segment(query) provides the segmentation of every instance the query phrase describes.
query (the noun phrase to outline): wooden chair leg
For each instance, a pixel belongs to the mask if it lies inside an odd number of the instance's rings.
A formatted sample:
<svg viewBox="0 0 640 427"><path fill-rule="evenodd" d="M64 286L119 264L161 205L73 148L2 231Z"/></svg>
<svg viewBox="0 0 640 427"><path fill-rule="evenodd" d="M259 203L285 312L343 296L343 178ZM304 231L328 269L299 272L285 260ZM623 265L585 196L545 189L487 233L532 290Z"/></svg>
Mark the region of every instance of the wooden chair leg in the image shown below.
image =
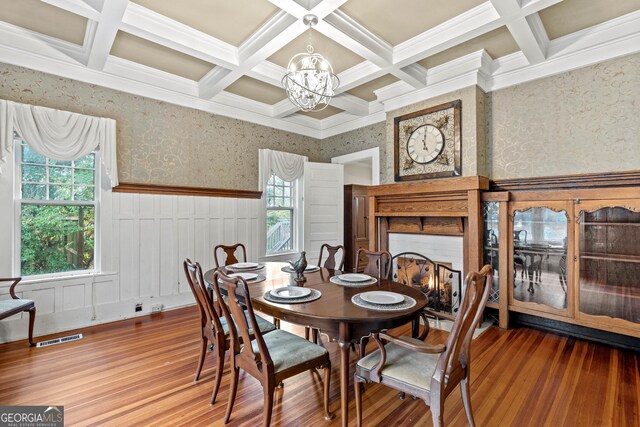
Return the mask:
<svg viewBox="0 0 640 427"><path fill-rule="evenodd" d="M329 396L330 386L331 366L329 362L324 368L324 402L325 420L331 420L334 418L334 414L330 412L329 407Z"/></svg>
<svg viewBox="0 0 640 427"><path fill-rule="evenodd" d="M217 346L216 361L216 370L214 382L214 386L210 403L212 405L214 404L218 393L224 368L225 352L224 348L219 345Z"/></svg>
<svg viewBox="0 0 640 427"><path fill-rule="evenodd" d="M195 383L199 380L204 361L206 354L206 353L208 346L208 342L207 338L203 336L201 339L202 340L201 345L201 350L198 363L196 374L194 380Z"/></svg>
<svg viewBox="0 0 640 427"><path fill-rule="evenodd" d="M443 417L444 407L444 400L439 396L437 396L437 399L431 401L431 408L433 423L433 427L443 427L444 425Z"/></svg>
<svg viewBox="0 0 640 427"><path fill-rule="evenodd" d="M354 378L355 401L356 407L356 413L357 427L362 427L362 399L363 383L356 374Z"/></svg>
<svg viewBox="0 0 640 427"><path fill-rule="evenodd" d="M30 346L35 346L36 344L33 340L33 333L35 321L36 313L36 309L34 306L29 312L29 333L28 337Z"/></svg>
<svg viewBox="0 0 640 427"><path fill-rule="evenodd" d="M366 353L366 347L368 343L369 339L369 337L365 336L366 337L362 337L360 342L359 357L361 359L365 357Z"/></svg>
<svg viewBox="0 0 640 427"><path fill-rule="evenodd" d="M273 399L274 395L275 387L274 383L268 380L263 389L264 393L264 418L263 427L269 427L270 425L271 418L273 407Z"/></svg>
<svg viewBox="0 0 640 427"><path fill-rule="evenodd" d="M470 395L470 388L469 383L467 378L461 379L460 385L463 403L464 408L467 416L468 422L470 427L475 427L471 404Z"/></svg>
<svg viewBox="0 0 640 427"><path fill-rule="evenodd" d="M229 421L232 410L236 395L238 383L239 370L236 366L232 366L231 379L229 398L227 409L224 421L226 425Z"/></svg>

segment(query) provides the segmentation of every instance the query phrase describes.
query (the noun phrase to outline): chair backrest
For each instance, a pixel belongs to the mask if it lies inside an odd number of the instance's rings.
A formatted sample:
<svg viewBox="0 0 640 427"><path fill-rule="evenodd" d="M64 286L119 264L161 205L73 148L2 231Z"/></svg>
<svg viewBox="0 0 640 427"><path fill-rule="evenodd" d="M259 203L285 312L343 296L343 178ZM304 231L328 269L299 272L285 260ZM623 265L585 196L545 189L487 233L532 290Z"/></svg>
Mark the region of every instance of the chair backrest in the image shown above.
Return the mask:
<svg viewBox="0 0 640 427"><path fill-rule="evenodd" d="M318 266L323 267L329 269L333 269L342 270L344 266L345 260L345 251L344 246L340 245L336 246L331 246L325 243L321 246L320 251L318 262ZM341 255L341 260L340 264L336 264L336 257L338 252L342 252ZM323 255L325 248L327 251L327 257L324 263L322 263Z"/></svg>
<svg viewBox="0 0 640 427"><path fill-rule="evenodd" d="M361 254L365 255L368 261L363 273L379 279L383 278L386 279L389 277L389 273L391 269L391 262L392 258L391 254L387 251L378 252L370 251L360 248L357 253L356 270L359 270L359 267Z"/></svg>
<svg viewBox="0 0 640 427"><path fill-rule="evenodd" d="M239 247L242 253L242 262L247 262L246 252L246 248L242 243L238 243L233 245L219 245L215 246L214 251L214 259L216 268L219 268L221 266L219 262L218 255L220 248L226 255L223 266L231 265L240 262L236 256L236 252Z"/></svg>
<svg viewBox="0 0 640 427"><path fill-rule="evenodd" d="M227 291L227 304L220 304L229 329L231 346L234 355L238 355L248 363L255 363L259 369L261 364L263 368L273 367L273 363L259 327L251 301L249 289L244 279L237 277L230 277L217 270L213 278L215 292L219 301L223 299L220 286L224 286ZM257 342L258 354L254 353L251 344L253 338ZM249 333L249 321L254 335ZM240 345L240 337L246 345Z"/></svg>
<svg viewBox="0 0 640 427"><path fill-rule="evenodd" d="M223 329L220 320L220 308L218 302L212 300L208 293L206 285L203 278L202 268L198 262L193 263L190 259L186 259L183 264L186 277L192 292L194 294L200 314L202 326L212 325L217 333L223 333Z"/></svg>
<svg viewBox="0 0 640 427"><path fill-rule="evenodd" d="M493 271L491 265L485 265L480 272L470 272L465 279L465 292L459 312L453 324L451 332L445 345L446 349L439 358L432 380L445 386L445 375L449 374L450 378L461 378L451 373L459 369L466 369L470 362L469 349L473 334L479 322L487 302L491 288ZM458 384L447 384L454 387Z"/></svg>

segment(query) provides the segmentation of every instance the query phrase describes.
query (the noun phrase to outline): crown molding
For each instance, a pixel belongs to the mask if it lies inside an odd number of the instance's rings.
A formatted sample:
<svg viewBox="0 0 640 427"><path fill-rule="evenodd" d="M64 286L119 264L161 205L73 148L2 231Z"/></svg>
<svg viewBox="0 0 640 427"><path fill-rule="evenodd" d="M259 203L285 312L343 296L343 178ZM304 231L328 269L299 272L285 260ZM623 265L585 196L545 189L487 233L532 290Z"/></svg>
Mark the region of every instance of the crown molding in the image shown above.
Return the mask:
<svg viewBox="0 0 640 427"><path fill-rule="evenodd" d="M268 22L281 22L275 28L285 29L274 37L274 31L259 31L239 49L176 23L132 3L127 8L123 18L124 29L185 52L219 58L225 57L230 68L219 65L198 82L108 55L103 70L86 67L90 45L97 29L95 22L90 21L86 31L84 47L45 36L5 23L0 23L0 61L141 96L320 139L386 120L385 112L470 86L477 85L487 92L572 70L617 57L640 52L640 10L552 41L547 41L536 12L560 0L531 0L523 3L515 14L503 17L487 2L446 23L395 47L391 63L365 61L340 73L341 85L335 93L341 93L386 74L405 73L402 80L375 91L378 100L369 103L351 95L336 96L333 104L346 112L321 120L294 113L296 109L286 99L274 105L265 104L225 92L220 88L245 74L279 87L283 68L262 58L305 30L303 25L280 13ZM509 23L524 25L524 17L540 49L545 51L546 59L535 64L522 51L494 60L484 51L478 51L425 71L422 67L403 67L403 61L428 55L471 37ZM78 2L70 0L50 0L50 4L63 5L66 10L81 8L86 14L95 15ZM409 83L411 74L419 82L425 76L426 86L417 90ZM316 3L328 10L341 4L341 0ZM239 57L249 55L248 63L238 65ZM291 7L292 0L275 0ZM373 39L366 42L374 46L380 42ZM441 34L446 29L454 32L446 35Z"/></svg>

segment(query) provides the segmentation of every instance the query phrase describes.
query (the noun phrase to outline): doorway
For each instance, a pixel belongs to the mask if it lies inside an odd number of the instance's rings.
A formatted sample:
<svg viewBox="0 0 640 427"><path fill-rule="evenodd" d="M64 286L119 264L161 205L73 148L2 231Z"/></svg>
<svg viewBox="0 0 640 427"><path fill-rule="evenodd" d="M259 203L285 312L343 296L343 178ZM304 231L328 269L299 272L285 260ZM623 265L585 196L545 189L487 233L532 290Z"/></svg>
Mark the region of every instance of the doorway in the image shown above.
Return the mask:
<svg viewBox="0 0 640 427"><path fill-rule="evenodd" d="M332 158L332 163L344 165L344 185L352 184L363 185L379 185L380 181L380 162L379 147L356 152Z"/></svg>

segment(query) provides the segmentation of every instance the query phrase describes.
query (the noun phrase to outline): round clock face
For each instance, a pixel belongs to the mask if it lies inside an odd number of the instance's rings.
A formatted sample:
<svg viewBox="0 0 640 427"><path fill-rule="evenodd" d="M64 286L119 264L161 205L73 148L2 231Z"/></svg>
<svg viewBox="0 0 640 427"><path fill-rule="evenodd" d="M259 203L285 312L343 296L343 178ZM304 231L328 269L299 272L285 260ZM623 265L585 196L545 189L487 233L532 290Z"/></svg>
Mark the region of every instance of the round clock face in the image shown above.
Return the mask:
<svg viewBox="0 0 640 427"><path fill-rule="evenodd" d="M415 162L421 164L426 164L435 160L443 150L444 146L444 136L438 128L432 125L427 124L418 127L412 132L407 141L407 151L410 158Z"/></svg>

